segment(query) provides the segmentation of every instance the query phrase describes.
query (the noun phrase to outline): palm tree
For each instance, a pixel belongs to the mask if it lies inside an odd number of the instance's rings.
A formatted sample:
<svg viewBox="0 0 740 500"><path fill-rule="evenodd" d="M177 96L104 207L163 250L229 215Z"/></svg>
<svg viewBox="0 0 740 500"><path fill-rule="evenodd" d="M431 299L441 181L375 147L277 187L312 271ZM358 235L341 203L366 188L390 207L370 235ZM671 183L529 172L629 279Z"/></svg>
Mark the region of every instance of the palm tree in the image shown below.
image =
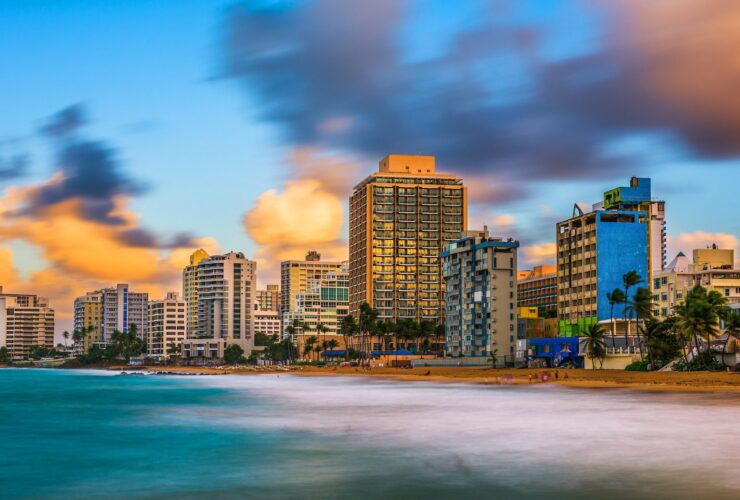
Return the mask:
<svg viewBox="0 0 740 500"><path fill-rule="evenodd" d="M490 354L490 359L492 364L492 368L495 369L496 367L497 362L498 348L494 348Z"/></svg>
<svg viewBox="0 0 740 500"><path fill-rule="evenodd" d="M626 324L625 339L627 347L629 346L629 338L630 324L627 319L627 312L628 310L627 305L629 302L629 289L634 286L641 284L643 280L637 272L632 270L624 274L622 278L623 279L625 307L623 313L623 318Z"/></svg>
<svg viewBox="0 0 740 500"><path fill-rule="evenodd" d="M339 342L334 338L331 339L325 342L327 349L332 351L336 349L339 345Z"/></svg>
<svg viewBox="0 0 740 500"><path fill-rule="evenodd" d="M345 348L345 359L349 361L349 342L351 337L357 333L357 325L355 321L354 316L350 315L346 315L342 320L340 326L340 332L343 337Z"/></svg>
<svg viewBox="0 0 740 500"><path fill-rule="evenodd" d="M321 341L321 345L325 344L326 342L326 333L330 331L328 327L321 322L320 322L316 324L315 331L320 337Z"/></svg>
<svg viewBox="0 0 740 500"><path fill-rule="evenodd" d="M585 338L585 346L586 352L592 363L592 369L595 369L594 359L599 359L600 363L600 367L603 366L603 361L606 355L605 336L605 332L602 326L597 323L593 323L582 333Z"/></svg>
<svg viewBox="0 0 740 500"><path fill-rule="evenodd" d="M625 300L624 292L619 288L615 288L612 292L607 292L606 296L610 306L610 312L611 330L611 335L614 336L615 334L614 310L614 306L618 304L623 304Z"/></svg>
<svg viewBox="0 0 740 500"><path fill-rule="evenodd" d="M376 310L371 307L367 302L360 305L358 327L359 325L359 331L362 339L365 339L372 335L375 329L379 314ZM365 353L367 362L369 363L370 353L372 349L372 342L370 341L365 345L368 349Z"/></svg>
<svg viewBox="0 0 740 500"><path fill-rule="evenodd" d="M640 331L640 319L646 320L653 317L653 312L654 304L650 291L646 288L641 287L636 290L631 305L632 310L635 312L637 327L638 345L639 345L641 357L643 356L643 349Z"/></svg>
<svg viewBox="0 0 740 500"><path fill-rule="evenodd" d="M68 342L68 341L70 337L70 333L69 332L65 330L63 333L63 337L65 341L64 344L66 350Z"/></svg>
<svg viewBox="0 0 740 500"><path fill-rule="evenodd" d="M168 361L171 358L178 358L181 352L181 344L177 344L173 342L171 342L167 350L168 357Z"/></svg>
<svg viewBox="0 0 740 500"><path fill-rule="evenodd" d="M669 326L669 323L663 322L650 316L643 322L642 326L638 325L638 330L642 330L642 335L645 341L646 348L649 365L654 368L655 366L654 362L655 358L654 353L656 349L660 350L662 346L659 346L660 338Z"/></svg>
<svg viewBox="0 0 740 500"><path fill-rule="evenodd" d="M725 319L725 330L726 338L725 343L723 347L723 362L724 364L724 359L731 337L736 339L740 338L740 313L729 313Z"/></svg>
<svg viewBox="0 0 740 500"><path fill-rule="evenodd" d="M309 355L314 352L314 346L317 342L318 341L318 337L313 335L308 337L305 341L304 346L304 356Z"/></svg>
<svg viewBox="0 0 740 500"><path fill-rule="evenodd" d="M725 314L726 299L715 291L708 292L702 285L697 285L688 292L683 303L675 307L679 327L689 340L693 339L697 355L701 353L698 338L705 339L706 349L710 350L710 340L718 334L719 322L720 315Z"/></svg>

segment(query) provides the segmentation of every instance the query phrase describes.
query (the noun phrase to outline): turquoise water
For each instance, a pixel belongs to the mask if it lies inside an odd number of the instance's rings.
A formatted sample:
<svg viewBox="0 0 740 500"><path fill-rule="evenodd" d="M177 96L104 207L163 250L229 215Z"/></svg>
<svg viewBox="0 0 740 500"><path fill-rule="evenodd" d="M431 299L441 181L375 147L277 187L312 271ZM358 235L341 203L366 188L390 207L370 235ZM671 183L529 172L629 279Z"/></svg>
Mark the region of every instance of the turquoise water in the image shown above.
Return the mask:
<svg viewBox="0 0 740 500"><path fill-rule="evenodd" d="M128 377L93 371L34 370L0 369L0 498L194 498L206 495L216 498L440 498L465 497L524 498L696 498L730 498L740 496L740 476L735 472L740 458L740 402L733 397L640 394L623 391L579 391L554 387L483 387L286 376Z"/></svg>

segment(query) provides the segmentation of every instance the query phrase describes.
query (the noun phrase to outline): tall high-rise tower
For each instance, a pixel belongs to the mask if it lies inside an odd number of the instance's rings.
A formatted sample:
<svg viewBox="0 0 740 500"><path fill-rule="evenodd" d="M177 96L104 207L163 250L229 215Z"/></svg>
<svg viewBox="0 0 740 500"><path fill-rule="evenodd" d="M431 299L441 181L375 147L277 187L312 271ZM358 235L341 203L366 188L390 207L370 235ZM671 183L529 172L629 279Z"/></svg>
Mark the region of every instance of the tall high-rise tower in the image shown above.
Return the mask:
<svg viewBox="0 0 740 500"><path fill-rule="evenodd" d="M186 305L186 333L187 337L196 337L198 314L197 302L198 298L197 282L198 274L198 265L201 260L209 257L208 253L202 249L197 249L190 257L190 264L183 269L183 286L182 295Z"/></svg>
<svg viewBox="0 0 740 500"><path fill-rule="evenodd" d="M381 319L397 320L402 319L429 320L441 322L444 316L444 286L440 254L446 244L458 239L467 226L467 190L459 176L448 174L436 173L434 156L389 155L379 162L379 171L366 178L355 187L350 199L349 241L350 245L350 312L356 315L363 301L378 310Z"/></svg>

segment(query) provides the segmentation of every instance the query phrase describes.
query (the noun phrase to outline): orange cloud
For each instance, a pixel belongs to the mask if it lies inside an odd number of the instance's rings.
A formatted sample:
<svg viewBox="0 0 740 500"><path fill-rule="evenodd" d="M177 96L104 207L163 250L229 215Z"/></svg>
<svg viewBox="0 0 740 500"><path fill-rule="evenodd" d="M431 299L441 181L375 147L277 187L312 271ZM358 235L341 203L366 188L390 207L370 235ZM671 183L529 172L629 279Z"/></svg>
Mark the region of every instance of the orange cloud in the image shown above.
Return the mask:
<svg viewBox="0 0 740 500"><path fill-rule="evenodd" d="M114 198L114 214L122 223L113 224L85 218L80 200L73 198L48 206L40 213L29 214L22 211L28 199L41 187L58 182L59 174L49 180L37 185L8 188L0 198L0 238L7 240L21 240L39 249L45 267L30 274L28 279L21 279L14 265L10 248L0 247L0 282L7 292L34 293L48 298L56 313L58 331L71 329L73 299L86 292L121 282L130 283L134 289L147 292L154 298L162 297L167 290L181 290L181 270L193 248L177 247L165 250L156 246L147 247L125 242L127 232L142 230L136 216L128 207L128 197L121 195ZM193 242L213 252L219 248L211 238L203 238Z"/></svg>
<svg viewBox="0 0 740 500"><path fill-rule="evenodd" d="M521 249L521 255L520 259L524 264L533 265L548 264L553 262L556 254L556 246L554 242L545 242L545 243L523 246Z"/></svg>
<svg viewBox="0 0 740 500"><path fill-rule="evenodd" d="M358 164L345 158L320 154L314 147L295 148L290 155L290 180L279 190L269 190L258 197L253 207L244 214L243 226L249 236L259 247L256 253L257 266L260 281L275 282L279 277L279 261L304 258L307 250L316 250L322 253L322 258L329 260L345 260L349 257L345 229L345 208L354 184L361 180L363 174Z"/></svg>

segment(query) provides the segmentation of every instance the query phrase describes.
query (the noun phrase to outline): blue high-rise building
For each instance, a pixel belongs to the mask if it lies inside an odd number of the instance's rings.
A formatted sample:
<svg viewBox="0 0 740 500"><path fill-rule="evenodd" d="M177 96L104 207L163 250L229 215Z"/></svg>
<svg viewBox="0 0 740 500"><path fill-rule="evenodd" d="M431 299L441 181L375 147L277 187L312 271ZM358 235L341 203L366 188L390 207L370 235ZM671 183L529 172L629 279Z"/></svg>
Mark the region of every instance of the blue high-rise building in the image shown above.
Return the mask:
<svg viewBox="0 0 740 500"><path fill-rule="evenodd" d="M636 271L643 282L629 290L628 303L632 299L638 287L650 287L651 272L662 270L665 251L664 202L652 200L650 180L632 177L629 187L619 187L604 193L604 200L594 205L591 212L585 213L575 205L572 217L556 225L559 329L561 336L579 335L588 325L593 323L623 317L626 304L617 304L612 308L606 294L617 288L623 289L623 275L630 271Z"/></svg>

